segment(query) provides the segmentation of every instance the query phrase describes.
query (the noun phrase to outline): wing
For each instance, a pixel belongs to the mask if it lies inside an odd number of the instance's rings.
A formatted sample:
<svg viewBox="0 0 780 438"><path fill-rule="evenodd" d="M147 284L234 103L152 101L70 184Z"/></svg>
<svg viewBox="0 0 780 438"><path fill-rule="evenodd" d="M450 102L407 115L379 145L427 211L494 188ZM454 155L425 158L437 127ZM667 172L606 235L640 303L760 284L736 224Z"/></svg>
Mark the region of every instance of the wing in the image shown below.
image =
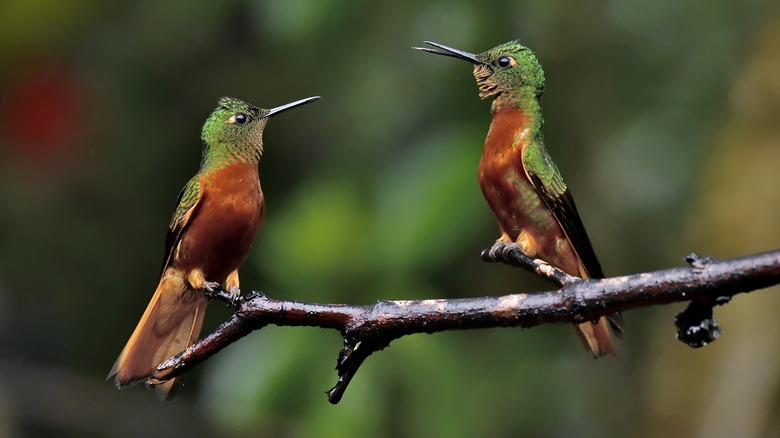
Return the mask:
<svg viewBox="0 0 780 438"><path fill-rule="evenodd" d="M171 262L176 248L181 239L182 234L188 223L193 213L197 208L202 197L202 190L199 175L195 175L185 186L180 193L177 200L175 208L173 212L166 239L165 256L163 262L162 269L163 273Z"/></svg>
<svg viewBox="0 0 780 438"><path fill-rule="evenodd" d="M562 228L591 278L603 278L604 276L599 262L592 247L583 224L578 213L572 196L559 171L546 150L540 143L530 143L523 152L523 166L529 179L549 208Z"/></svg>

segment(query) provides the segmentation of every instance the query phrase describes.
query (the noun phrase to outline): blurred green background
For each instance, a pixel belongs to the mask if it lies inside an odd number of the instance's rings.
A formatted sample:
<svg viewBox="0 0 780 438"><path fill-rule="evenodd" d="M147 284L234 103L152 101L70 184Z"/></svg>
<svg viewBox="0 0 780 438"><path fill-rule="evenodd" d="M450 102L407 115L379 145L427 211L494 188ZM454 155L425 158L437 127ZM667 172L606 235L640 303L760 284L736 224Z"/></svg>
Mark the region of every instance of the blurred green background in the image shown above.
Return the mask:
<svg viewBox="0 0 780 438"><path fill-rule="evenodd" d="M548 147L568 182L606 273L616 275L680 266L687 252L729 257L780 248L780 10L772 0L729 2L402 1L385 3L329 0L99 2L97 0L0 1L0 437L150 437L154 436L295 437L424 437L780 436L780 297L777 290L741 296L715 313L724 328L721 340L696 351L675 340L672 320L683 304L627 312L627 335L618 358L590 359L568 325L456 332L403 338L367 360L338 406L329 405L323 392L336 383L335 360L342 343L336 331L270 327L239 341L190 373L179 401L163 404L141 386L119 391L104 378L136 324L157 283L166 227L177 193L200 164L200 128L221 95L232 95L267 108L318 93L324 99L273 119L266 130L261 178L267 201L267 221L242 271L242 286L278 298L364 305L378 300L465 297L543 290L550 286L524 271L483 263L478 254L498 237L497 226L478 188L476 170L489 121L489 103L479 100L469 64L410 50L427 39L476 53L515 38L535 50L546 70L545 133ZM204 333L228 318L228 310L216 303L209 310Z"/></svg>

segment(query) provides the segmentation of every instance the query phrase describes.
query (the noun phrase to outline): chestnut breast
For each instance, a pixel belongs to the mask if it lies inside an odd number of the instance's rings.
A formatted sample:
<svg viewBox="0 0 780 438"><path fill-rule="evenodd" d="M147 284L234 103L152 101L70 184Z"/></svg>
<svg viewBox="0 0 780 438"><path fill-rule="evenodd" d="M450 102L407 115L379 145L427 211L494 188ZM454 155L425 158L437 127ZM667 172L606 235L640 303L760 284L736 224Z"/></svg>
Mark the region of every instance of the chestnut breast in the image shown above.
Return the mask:
<svg viewBox="0 0 780 438"><path fill-rule="evenodd" d="M264 219L264 201L256 164L244 163L233 163L224 168L215 170L200 176L201 190L201 198L183 234L178 258L174 262L177 268L187 271L200 267L208 281L224 282L231 272L240 268L248 254L258 229Z"/></svg>
<svg viewBox="0 0 780 438"><path fill-rule="evenodd" d="M517 110L495 112L486 140L479 167L479 182L484 195L499 223L501 231L515 242L523 230L534 238L538 257L570 271L578 272L578 260L569 243L561 226L526 174L523 164L523 153L532 140L528 117Z"/></svg>

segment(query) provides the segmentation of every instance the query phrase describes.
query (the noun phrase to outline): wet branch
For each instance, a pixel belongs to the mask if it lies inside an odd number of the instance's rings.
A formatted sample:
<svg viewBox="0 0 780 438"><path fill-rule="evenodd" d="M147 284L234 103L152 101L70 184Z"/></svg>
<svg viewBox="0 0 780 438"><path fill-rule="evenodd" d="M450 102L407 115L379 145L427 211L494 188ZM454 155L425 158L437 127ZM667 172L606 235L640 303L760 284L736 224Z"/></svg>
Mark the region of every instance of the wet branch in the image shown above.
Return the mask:
<svg viewBox="0 0 780 438"><path fill-rule="evenodd" d="M566 274L540 261L525 256L512 244L496 245L482 253L483 259L490 262L500 262L530 270L561 287L553 291L460 299L437 299L406 301L379 301L371 305L334 305L275 300L259 293L253 293L238 300L233 316L213 332L182 353L159 365L149 378L157 383L178 376L242 337L269 324L281 326L311 326L338 330L344 338L344 344L337 361L338 382L327 393L330 403L338 403L352 378L364 360L374 352L385 348L395 339L414 333L433 333L447 330L504 327L529 327L550 323L578 323L595 320L601 316L634 308L690 300L688 308L675 317L678 338L692 347L699 347L716 340L721 330L712 316L712 306L728 303L734 295L767 287L780 283L780 250L731 259L715 260L692 254L686 257L689 266L611 278L583 280ZM229 295L223 291L214 297L229 302Z"/></svg>

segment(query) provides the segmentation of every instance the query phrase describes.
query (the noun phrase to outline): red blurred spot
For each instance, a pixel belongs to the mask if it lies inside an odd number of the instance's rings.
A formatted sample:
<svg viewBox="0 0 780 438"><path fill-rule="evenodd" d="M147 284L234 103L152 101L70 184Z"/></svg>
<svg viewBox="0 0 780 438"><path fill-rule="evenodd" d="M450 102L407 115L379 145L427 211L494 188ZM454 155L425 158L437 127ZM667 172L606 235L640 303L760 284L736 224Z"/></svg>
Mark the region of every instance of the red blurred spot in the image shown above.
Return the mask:
<svg viewBox="0 0 780 438"><path fill-rule="evenodd" d="M5 139L5 146L17 157L34 164L44 164L59 160L73 150L84 137L86 112L84 88L78 77L66 68L57 66L39 66L12 78L3 97L2 113L0 121Z"/></svg>

